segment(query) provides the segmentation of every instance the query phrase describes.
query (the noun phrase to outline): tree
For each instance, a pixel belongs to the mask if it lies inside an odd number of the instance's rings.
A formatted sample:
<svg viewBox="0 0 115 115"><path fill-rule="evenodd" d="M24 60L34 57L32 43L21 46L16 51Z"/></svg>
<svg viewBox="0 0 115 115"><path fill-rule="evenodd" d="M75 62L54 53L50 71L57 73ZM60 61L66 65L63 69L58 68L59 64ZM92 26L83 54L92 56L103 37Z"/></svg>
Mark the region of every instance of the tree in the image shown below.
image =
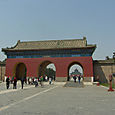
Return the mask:
<svg viewBox="0 0 115 115"><path fill-rule="evenodd" d="M50 76L53 80L55 77L55 71L51 68L46 68L45 73L48 77L49 78Z"/></svg>
<svg viewBox="0 0 115 115"><path fill-rule="evenodd" d="M109 60L109 56L106 56L106 60Z"/></svg>

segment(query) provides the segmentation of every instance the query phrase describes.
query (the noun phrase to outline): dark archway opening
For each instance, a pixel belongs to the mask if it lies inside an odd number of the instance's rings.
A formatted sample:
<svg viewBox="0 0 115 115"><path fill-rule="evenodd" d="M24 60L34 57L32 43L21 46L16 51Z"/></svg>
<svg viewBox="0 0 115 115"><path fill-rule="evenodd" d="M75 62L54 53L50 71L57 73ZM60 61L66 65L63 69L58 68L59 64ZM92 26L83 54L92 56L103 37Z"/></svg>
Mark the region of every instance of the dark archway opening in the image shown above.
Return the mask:
<svg viewBox="0 0 115 115"><path fill-rule="evenodd" d="M39 67L38 73L38 77L43 76L43 80L46 81L50 80L49 79L49 78L53 78L51 79L55 81L56 75L56 70L55 66L52 62L48 61L46 61L42 63Z"/></svg>
<svg viewBox="0 0 115 115"><path fill-rule="evenodd" d="M16 69L15 78L16 76L17 80L21 80L22 78L26 79L27 68L26 67L24 63L20 63L16 66Z"/></svg>
<svg viewBox="0 0 115 115"><path fill-rule="evenodd" d="M76 62L74 62L70 64L68 68L68 74L67 81L74 81L74 78L72 77L76 76L78 82L78 76L81 76L81 82L83 79L83 69L82 65Z"/></svg>

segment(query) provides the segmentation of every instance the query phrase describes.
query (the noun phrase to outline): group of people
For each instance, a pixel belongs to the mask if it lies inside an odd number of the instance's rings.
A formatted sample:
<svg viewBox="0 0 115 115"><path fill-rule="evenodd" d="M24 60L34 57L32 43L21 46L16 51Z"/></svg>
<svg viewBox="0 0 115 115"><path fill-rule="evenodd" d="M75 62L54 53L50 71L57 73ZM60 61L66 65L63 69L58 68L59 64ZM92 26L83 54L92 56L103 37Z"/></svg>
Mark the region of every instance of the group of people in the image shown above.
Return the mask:
<svg viewBox="0 0 115 115"><path fill-rule="evenodd" d="M10 83L13 84L13 89L17 89L17 79L18 78L14 77L11 79L10 79L9 75L6 79L6 88L9 89L10 85ZM23 87L25 79L23 77L20 79L21 83L21 87L23 90Z"/></svg>
<svg viewBox="0 0 115 115"><path fill-rule="evenodd" d="M43 85L43 81L47 81L46 82L49 80L49 84L53 83L52 82L52 78L50 77L48 78L46 75L45 77L41 76L37 78L28 78L28 84L32 84L33 85L34 84L36 88L38 85L38 81L42 87Z"/></svg>
<svg viewBox="0 0 115 115"><path fill-rule="evenodd" d="M29 77L28 79L23 77L21 78L20 79L21 83L21 87L23 90L24 82L27 84L27 83L31 85L35 85L36 88L38 86L38 82L42 87L43 85L43 81L46 81L50 80L49 81L49 84L52 84L52 79L50 76L49 78L46 76L45 75L45 80L44 79L44 77L42 76L41 76L37 78L31 78ZM6 88L9 89L11 83L12 85L13 83L13 89L17 89L17 81L18 81L16 77L14 77L10 78L9 75L6 79Z"/></svg>
<svg viewBox="0 0 115 115"><path fill-rule="evenodd" d="M9 89L10 83L10 82L13 83L13 89L16 89L17 87L17 80L15 76L14 79L11 81L9 77L9 75L6 79L6 88Z"/></svg>
<svg viewBox="0 0 115 115"><path fill-rule="evenodd" d="M81 76L79 75L76 76L76 75L73 76L74 82L76 82L77 77L78 79L78 81L80 85Z"/></svg>

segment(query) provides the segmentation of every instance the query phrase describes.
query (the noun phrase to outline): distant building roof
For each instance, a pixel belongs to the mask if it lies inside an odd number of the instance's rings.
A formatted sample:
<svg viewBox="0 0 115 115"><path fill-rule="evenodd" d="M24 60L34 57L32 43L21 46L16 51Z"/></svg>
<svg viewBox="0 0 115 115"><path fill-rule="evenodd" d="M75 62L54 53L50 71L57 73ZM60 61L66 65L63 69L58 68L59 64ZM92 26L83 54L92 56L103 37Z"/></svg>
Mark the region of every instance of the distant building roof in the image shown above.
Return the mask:
<svg viewBox="0 0 115 115"><path fill-rule="evenodd" d="M3 48L2 51L8 51L23 50L36 50L51 49L59 49L74 48L87 48L96 47L96 45L87 45L87 41L85 37L82 39L78 39L64 40L55 40L41 41L36 41L22 42L18 41L16 45L14 47L8 48Z"/></svg>
<svg viewBox="0 0 115 115"><path fill-rule="evenodd" d="M107 60L94 60L93 62L96 64L111 64L111 63L115 64L115 60L113 59L109 59Z"/></svg>
<svg viewBox="0 0 115 115"><path fill-rule="evenodd" d="M76 69L75 68L74 72L71 73L71 75L81 75L83 73L81 73Z"/></svg>

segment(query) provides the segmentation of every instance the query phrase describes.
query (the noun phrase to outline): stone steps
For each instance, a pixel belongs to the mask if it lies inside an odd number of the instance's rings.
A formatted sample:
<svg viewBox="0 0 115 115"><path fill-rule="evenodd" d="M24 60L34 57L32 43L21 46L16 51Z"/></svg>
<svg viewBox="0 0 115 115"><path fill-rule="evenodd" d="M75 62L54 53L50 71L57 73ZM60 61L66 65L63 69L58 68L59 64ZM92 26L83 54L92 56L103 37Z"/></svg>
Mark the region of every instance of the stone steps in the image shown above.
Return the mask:
<svg viewBox="0 0 115 115"><path fill-rule="evenodd" d="M67 84L64 85L64 87L75 87L80 88L84 87L84 85L82 81L80 84L77 82L69 81L65 83Z"/></svg>

